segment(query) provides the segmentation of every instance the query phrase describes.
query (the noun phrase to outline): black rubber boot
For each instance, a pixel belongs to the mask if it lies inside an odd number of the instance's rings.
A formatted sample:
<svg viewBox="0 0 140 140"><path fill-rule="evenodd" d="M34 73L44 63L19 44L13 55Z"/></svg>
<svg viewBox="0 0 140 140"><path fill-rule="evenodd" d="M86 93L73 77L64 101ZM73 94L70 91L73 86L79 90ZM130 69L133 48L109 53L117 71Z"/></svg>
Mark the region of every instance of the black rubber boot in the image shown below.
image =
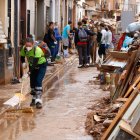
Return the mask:
<svg viewBox="0 0 140 140"><path fill-rule="evenodd" d="M33 96L37 95L36 94L35 90L31 90L30 94Z"/></svg>
<svg viewBox="0 0 140 140"><path fill-rule="evenodd" d="M38 102L36 104L36 108L38 109L42 109L42 103Z"/></svg>
<svg viewBox="0 0 140 140"><path fill-rule="evenodd" d="M35 101L37 100L33 99L32 100L32 101L30 105L32 107L36 105L36 102Z"/></svg>

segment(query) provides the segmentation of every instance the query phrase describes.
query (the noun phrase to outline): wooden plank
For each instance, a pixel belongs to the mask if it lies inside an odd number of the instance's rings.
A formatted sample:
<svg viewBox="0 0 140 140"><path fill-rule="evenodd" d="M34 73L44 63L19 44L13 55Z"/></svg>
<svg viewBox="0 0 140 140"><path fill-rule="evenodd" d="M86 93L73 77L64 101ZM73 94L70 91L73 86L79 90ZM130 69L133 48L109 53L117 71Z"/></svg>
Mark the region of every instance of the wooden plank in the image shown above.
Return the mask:
<svg viewBox="0 0 140 140"><path fill-rule="evenodd" d="M123 130L120 130L117 135L115 139L114 137L113 140L136 140L136 138Z"/></svg>
<svg viewBox="0 0 140 140"><path fill-rule="evenodd" d="M127 121L125 122L129 121L127 122L131 122L130 117L131 119L131 116L136 108L137 108L138 104L140 104L140 99L139 101L140 97L140 94L137 94L136 98L135 98L127 110L123 116L116 125L109 136L107 140L113 140L111 139L117 140L113 138L116 137L116 136L118 133L120 129L120 127L119 129L120 123L122 119L125 120ZM127 133L126 136L128 135Z"/></svg>
<svg viewBox="0 0 140 140"><path fill-rule="evenodd" d="M140 118L133 130L133 132L139 135L140 135Z"/></svg>
<svg viewBox="0 0 140 140"><path fill-rule="evenodd" d="M128 98L130 95L133 89L140 81L140 75L133 84L134 85L131 85L129 89L126 93L124 97L124 98Z"/></svg>
<svg viewBox="0 0 140 140"><path fill-rule="evenodd" d="M129 99L127 98L119 98L115 101L120 102L125 102Z"/></svg>
<svg viewBox="0 0 140 140"><path fill-rule="evenodd" d="M131 55L131 56L128 64L126 68L127 70L126 76L122 83L118 93L116 93L120 96L122 96L122 92L124 88L125 85L128 84L128 80L127 82L129 76L130 76L131 71L133 67L135 58L136 58L137 51L135 52Z"/></svg>
<svg viewBox="0 0 140 140"><path fill-rule="evenodd" d="M129 56L127 52L116 51L112 51L110 52L111 56L112 56L116 58L123 59L128 59Z"/></svg>
<svg viewBox="0 0 140 140"><path fill-rule="evenodd" d="M137 90L134 90L128 99L127 102L126 102L118 113L117 115L107 130L102 137L101 140L107 140L109 136L114 129L115 127L123 116L133 101L137 96L138 94ZM140 89L140 82L137 87L137 89Z"/></svg>
<svg viewBox="0 0 140 140"><path fill-rule="evenodd" d="M127 77L128 77L131 70L132 66L134 62L134 59L136 55L136 52L134 52L131 56L129 60L128 59L128 63L126 67L127 71L125 78L125 79L119 81L121 82L119 82L113 97L113 100L117 98L115 97L120 97L118 96L122 97L124 96L121 96L122 91L127 81Z"/></svg>
<svg viewBox="0 0 140 140"><path fill-rule="evenodd" d="M134 127L137 125L138 121L140 120L140 104L137 106L137 108L134 110L133 114L131 115L131 123L130 126L131 126L132 130L134 129ZM139 128L139 132L140 132L140 128ZM139 134L140 134L140 133Z"/></svg>
<svg viewBox="0 0 140 140"><path fill-rule="evenodd" d="M140 139L140 136L133 132L129 124L122 120L120 124L120 129L124 130L125 131L131 135L132 135L138 139Z"/></svg>
<svg viewBox="0 0 140 140"><path fill-rule="evenodd" d="M128 87L129 84L131 83L134 76L135 71L137 63L138 63L140 54L140 49L139 49L136 54L136 56L133 62L134 64L133 63L132 67L130 67L128 76L127 77L125 81L125 82L121 95L124 96Z"/></svg>
<svg viewBox="0 0 140 140"><path fill-rule="evenodd" d="M124 52L121 52L114 51L110 52L110 54L107 58L103 63L101 66L102 69L106 71L113 72L114 72L115 69L123 67L121 68L123 68L127 65L127 61L129 57L128 53ZM113 62L113 64L110 64L110 62ZM122 64L123 63L125 64Z"/></svg>

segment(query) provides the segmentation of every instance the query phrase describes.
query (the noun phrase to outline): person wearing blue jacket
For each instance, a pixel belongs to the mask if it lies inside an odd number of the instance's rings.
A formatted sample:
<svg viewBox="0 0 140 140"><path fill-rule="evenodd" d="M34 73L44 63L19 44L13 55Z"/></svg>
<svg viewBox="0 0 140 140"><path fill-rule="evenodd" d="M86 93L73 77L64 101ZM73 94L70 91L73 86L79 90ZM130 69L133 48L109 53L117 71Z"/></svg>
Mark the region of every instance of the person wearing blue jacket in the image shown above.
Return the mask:
<svg viewBox="0 0 140 140"><path fill-rule="evenodd" d="M57 43L55 53L55 57L58 55L60 46L60 40L62 40L62 38L59 32L58 25L57 21L55 24L54 33L55 31L55 37L57 41Z"/></svg>

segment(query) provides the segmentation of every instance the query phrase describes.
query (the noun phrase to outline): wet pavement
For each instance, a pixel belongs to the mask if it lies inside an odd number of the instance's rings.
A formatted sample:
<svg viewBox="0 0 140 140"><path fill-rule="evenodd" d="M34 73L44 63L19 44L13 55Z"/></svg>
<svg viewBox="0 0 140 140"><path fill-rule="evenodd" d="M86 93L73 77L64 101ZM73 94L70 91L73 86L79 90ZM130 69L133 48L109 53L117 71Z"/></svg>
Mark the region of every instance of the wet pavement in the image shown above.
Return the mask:
<svg viewBox="0 0 140 140"><path fill-rule="evenodd" d="M0 120L0 140L93 140L93 138L89 136L85 133L85 124L86 116L89 110L88 109L92 104L93 106L94 101L108 95L108 92L103 92L99 85L95 85L91 81L95 75L96 77L98 73L96 68L90 67L92 68L78 69L76 63L68 70L64 71L65 75L63 77L59 77L60 79L55 83L51 89L45 93L43 98L44 100L44 105L42 110L37 111L33 114L23 114L18 115L14 118L8 116Z"/></svg>

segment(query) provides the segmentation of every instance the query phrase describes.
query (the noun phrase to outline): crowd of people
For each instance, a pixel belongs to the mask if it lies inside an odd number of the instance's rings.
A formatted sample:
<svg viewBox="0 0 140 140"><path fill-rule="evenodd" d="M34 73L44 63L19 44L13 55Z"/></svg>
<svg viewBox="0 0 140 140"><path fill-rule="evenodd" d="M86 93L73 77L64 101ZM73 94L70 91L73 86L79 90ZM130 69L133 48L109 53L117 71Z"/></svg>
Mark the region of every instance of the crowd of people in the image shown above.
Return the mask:
<svg viewBox="0 0 140 140"><path fill-rule="evenodd" d="M48 64L47 62L48 58L51 58L51 62L54 63L57 57L62 55L64 59L65 58L69 57L69 54L73 53L71 48L73 48L78 51L79 60L79 64L78 68L86 68L90 66L90 64L95 64L97 61L97 48L98 50L98 56L101 58L105 59L106 57L106 53L108 53L109 49L115 48L114 47L113 40L115 40L113 34L113 28L110 27L112 26L108 26L103 23L99 24L99 23L88 22L88 20L84 19L83 20L78 22L77 28L72 28L72 23L70 20L68 23L64 28L61 35L59 28L58 23L49 22L48 29L42 41L35 41L31 35L26 39L25 44L21 50L21 53L20 51L22 66L23 70L27 68L26 59L25 60L26 57L29 65L29 71L28 73L30 77L30 83L32 99L31 106L35 106L39 109L42 108L42 82L45 75L47 66Z"/></svg>
<svg viewBox="0 0 140 140"><path fill-rule="evenodd" d="M70 21L69 20L68 25L65 26L62 32L62 37L59 31L59 28L57 23L50 22L48 30L44 37L44 41L48 46L51 52L51 61L54 62L56 58L56 56L61 54L62 52L64 57L64 58L69 57L69 52L70 54L72 53L71 49L74 48L76 48L78 52L79 58L79 68L86 67L87 67L91 64L95 64L96 62L97 54L96 56L97 49L99 46L98 53L99 57L104 59L106 58L106 54L110 49L114 49L115 42L114 31L113 27L110 26L103 23L98 23L90 22L86 19L82 19L84 20L78 22L77 27L72 28L72 22ZM63 45L61 47L61 40Z"/></svg>
<svg viewBox="0 0 140 140"><path fill-rule="evenodd" d="M90 22L89 24L87 20L84 19L80 22L78 22L78 28L76 33L75 34L75 44L77 48L79 56L79 68L86 67L87 67L91 64L93 64L97 63L97 57L102 58L100 59L105 59L107 54L109 50L113 50L114 49L115 41L116 43L113 31L114 29L110 26L103 23L95 23L97 24ZM98 52L98 57L97 54L97 50Z"/></svg>

